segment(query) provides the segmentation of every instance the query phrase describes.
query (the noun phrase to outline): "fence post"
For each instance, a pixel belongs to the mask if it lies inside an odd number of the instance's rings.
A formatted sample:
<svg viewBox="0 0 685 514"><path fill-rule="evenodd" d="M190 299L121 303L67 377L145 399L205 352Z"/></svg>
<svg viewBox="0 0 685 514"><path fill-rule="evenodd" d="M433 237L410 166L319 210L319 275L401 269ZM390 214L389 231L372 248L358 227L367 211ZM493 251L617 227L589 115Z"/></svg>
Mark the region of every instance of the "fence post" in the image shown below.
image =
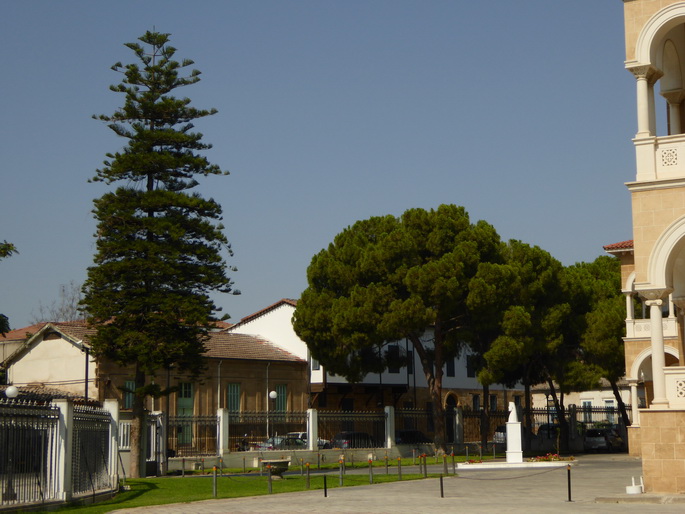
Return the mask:
<svg viewBox="0 0 685 514"><path fill-rule="evenodd" d="M307 443L309 451L318 451L318 411L315 409L307 409Z"/></svg>
<svg viewBox="0 0 685 514"><path fill-rule="evenodd" d="M68 399L56 399L52 402L59 410L59 422L57 431L58 459L58 465L56 487L56 493L59 498L66 501L70 501L72 497L72 457L73 435L73 402Z"/></svg>
<svg viewBox="0 0 685 514"><path fill-rule="evenodd" d="M223 456L223 454L232 451L229 447L229 410L224 408L219 408L217 412L218 422L219 420L217 443L217 451L219 456Z"/></svg>
<svg viewBox="0 0 685 514"><path fill-rule="evenodd" d="M384 406L385 416L385 448L391 448L395 446L395 410L393 406Z"/></svg>
<svg viewBox="0 0 685 514"><path fill-rule="evenodd" d="M117 399L106 399L104 402L103 408L110 413L111 419L110 423L109 462L109 468L111 484L112 488L117 488L119 477L118 467L119 465L118 457L119 451L119 405Z"/></svg>

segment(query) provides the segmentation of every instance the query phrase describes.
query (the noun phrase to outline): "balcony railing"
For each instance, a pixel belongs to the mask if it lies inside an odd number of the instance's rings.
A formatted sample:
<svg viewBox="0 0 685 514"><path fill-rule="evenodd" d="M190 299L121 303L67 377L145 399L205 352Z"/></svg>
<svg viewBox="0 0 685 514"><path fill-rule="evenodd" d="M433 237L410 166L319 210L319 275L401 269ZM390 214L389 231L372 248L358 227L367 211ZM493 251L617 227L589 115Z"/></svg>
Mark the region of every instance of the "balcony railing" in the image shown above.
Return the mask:
<svg viewBox="0 0 685 514"><path fill-rule="evenodd" d="M632 320L626 320L626 338L649 339L651 335L651 319L634 319ZM673 338L677 337L677 327L676 318L665 318L662 320L663 328L663 334L664 338Z"/></svg>

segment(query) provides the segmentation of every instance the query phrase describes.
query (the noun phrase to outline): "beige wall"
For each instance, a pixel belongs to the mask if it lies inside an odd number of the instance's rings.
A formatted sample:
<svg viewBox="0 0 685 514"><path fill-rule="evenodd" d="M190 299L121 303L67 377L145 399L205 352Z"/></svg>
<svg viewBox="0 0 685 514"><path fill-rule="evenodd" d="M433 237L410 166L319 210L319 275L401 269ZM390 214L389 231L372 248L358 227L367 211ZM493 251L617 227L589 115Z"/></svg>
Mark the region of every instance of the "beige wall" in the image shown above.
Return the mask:
<svg viewBox="0 0 685 514"><path fill-rule="evenodd" d="M663 8L676 3L682 0L624 0L625 37L626 51L626 60L629 61L635 59L635 46L641 30L646 22L657 12Z"/></svg>
<svg viewBox="0 0 685 514"><path fill-rule="evenodd" d="M673 188L657 189L633 192L632 197L633 227L636 282L647 282L647 273L649 262L649 257L656 242L666 228L679 218L685 215L685 187L675 187Z"/></svg>
<svg viewBox="0 0 685 514"><path fill-rule="evenodd" d="M640 410L641 424L640 429L641 449L646 492L661 493L685 493L685 411L660 411L648 410Z"/></svg>

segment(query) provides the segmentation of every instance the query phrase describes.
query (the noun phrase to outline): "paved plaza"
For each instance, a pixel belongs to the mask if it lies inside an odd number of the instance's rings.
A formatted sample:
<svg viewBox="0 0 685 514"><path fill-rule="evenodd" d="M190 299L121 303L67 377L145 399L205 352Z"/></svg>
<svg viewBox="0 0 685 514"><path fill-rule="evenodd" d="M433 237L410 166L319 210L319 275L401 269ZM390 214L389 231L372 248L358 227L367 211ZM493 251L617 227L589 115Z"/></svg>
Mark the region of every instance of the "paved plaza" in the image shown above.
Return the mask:
<svg viewBox="0 0 685 514"><path fill-rule="evenodd" d="M208 500L199 502L120 510L115 511L121 513L249 513L260 512L299 513L309 511L332 513L400 513L469 511L477 513L504 512L518 513L541 512L602 512L681 513L685 511L685 496L625 495L625 487L632 484L632 477L639 481L641 470L640 460L627 455L599 454L578 457L571 469L571 502L568 501L568 468L458 470L458 476L449 475L443 478L444 497L440 497L440 479L429 479L354 487L330 489L326 498L321 490L234 499ZM441 473L442 466L429 466L429 473ZM338 476L333 472L332 479Z"/></svg>

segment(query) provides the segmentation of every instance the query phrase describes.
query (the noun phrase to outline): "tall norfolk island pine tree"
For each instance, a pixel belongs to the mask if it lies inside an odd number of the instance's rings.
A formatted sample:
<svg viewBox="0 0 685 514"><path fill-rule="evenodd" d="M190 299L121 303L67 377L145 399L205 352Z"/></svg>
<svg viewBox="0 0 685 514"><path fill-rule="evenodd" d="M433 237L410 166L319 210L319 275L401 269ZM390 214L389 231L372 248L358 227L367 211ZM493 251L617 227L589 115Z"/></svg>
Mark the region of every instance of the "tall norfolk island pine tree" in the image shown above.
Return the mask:
<svg viewBox="0 0 685 514"><path fill-rule="evenodd" d="M137 43L126 44L136 55L137 63L125 65L117 63L111 68L123 74L122 82L109 88L125 95L125 104L112 115L94 116L129 141L121 153L108 154L103 168L97 170L94 181L120 184L117 189L94 201L94 215L97 221L97 250L85 284L83 304L97 332L92 339L93 354L135 369L134 418L131 429L131 476L141 476L145 396L167 394L150 380L155 373L171 367L195 377L202 369L202 355L208 330L218 309L209 296L212 291L230 292L231 285L223 252L232 253L222 230L220 204L189 191L197 185L196 175L227 174L199 153L212 147L201 141L203 134L192 132L194 120L213 114L217 111L192 108L189 99L170 96L175 89L199 82L200 71L184 69L194 63L190 60L174 61L175 49L169 45L169 34L146 32Z"/></svg>

